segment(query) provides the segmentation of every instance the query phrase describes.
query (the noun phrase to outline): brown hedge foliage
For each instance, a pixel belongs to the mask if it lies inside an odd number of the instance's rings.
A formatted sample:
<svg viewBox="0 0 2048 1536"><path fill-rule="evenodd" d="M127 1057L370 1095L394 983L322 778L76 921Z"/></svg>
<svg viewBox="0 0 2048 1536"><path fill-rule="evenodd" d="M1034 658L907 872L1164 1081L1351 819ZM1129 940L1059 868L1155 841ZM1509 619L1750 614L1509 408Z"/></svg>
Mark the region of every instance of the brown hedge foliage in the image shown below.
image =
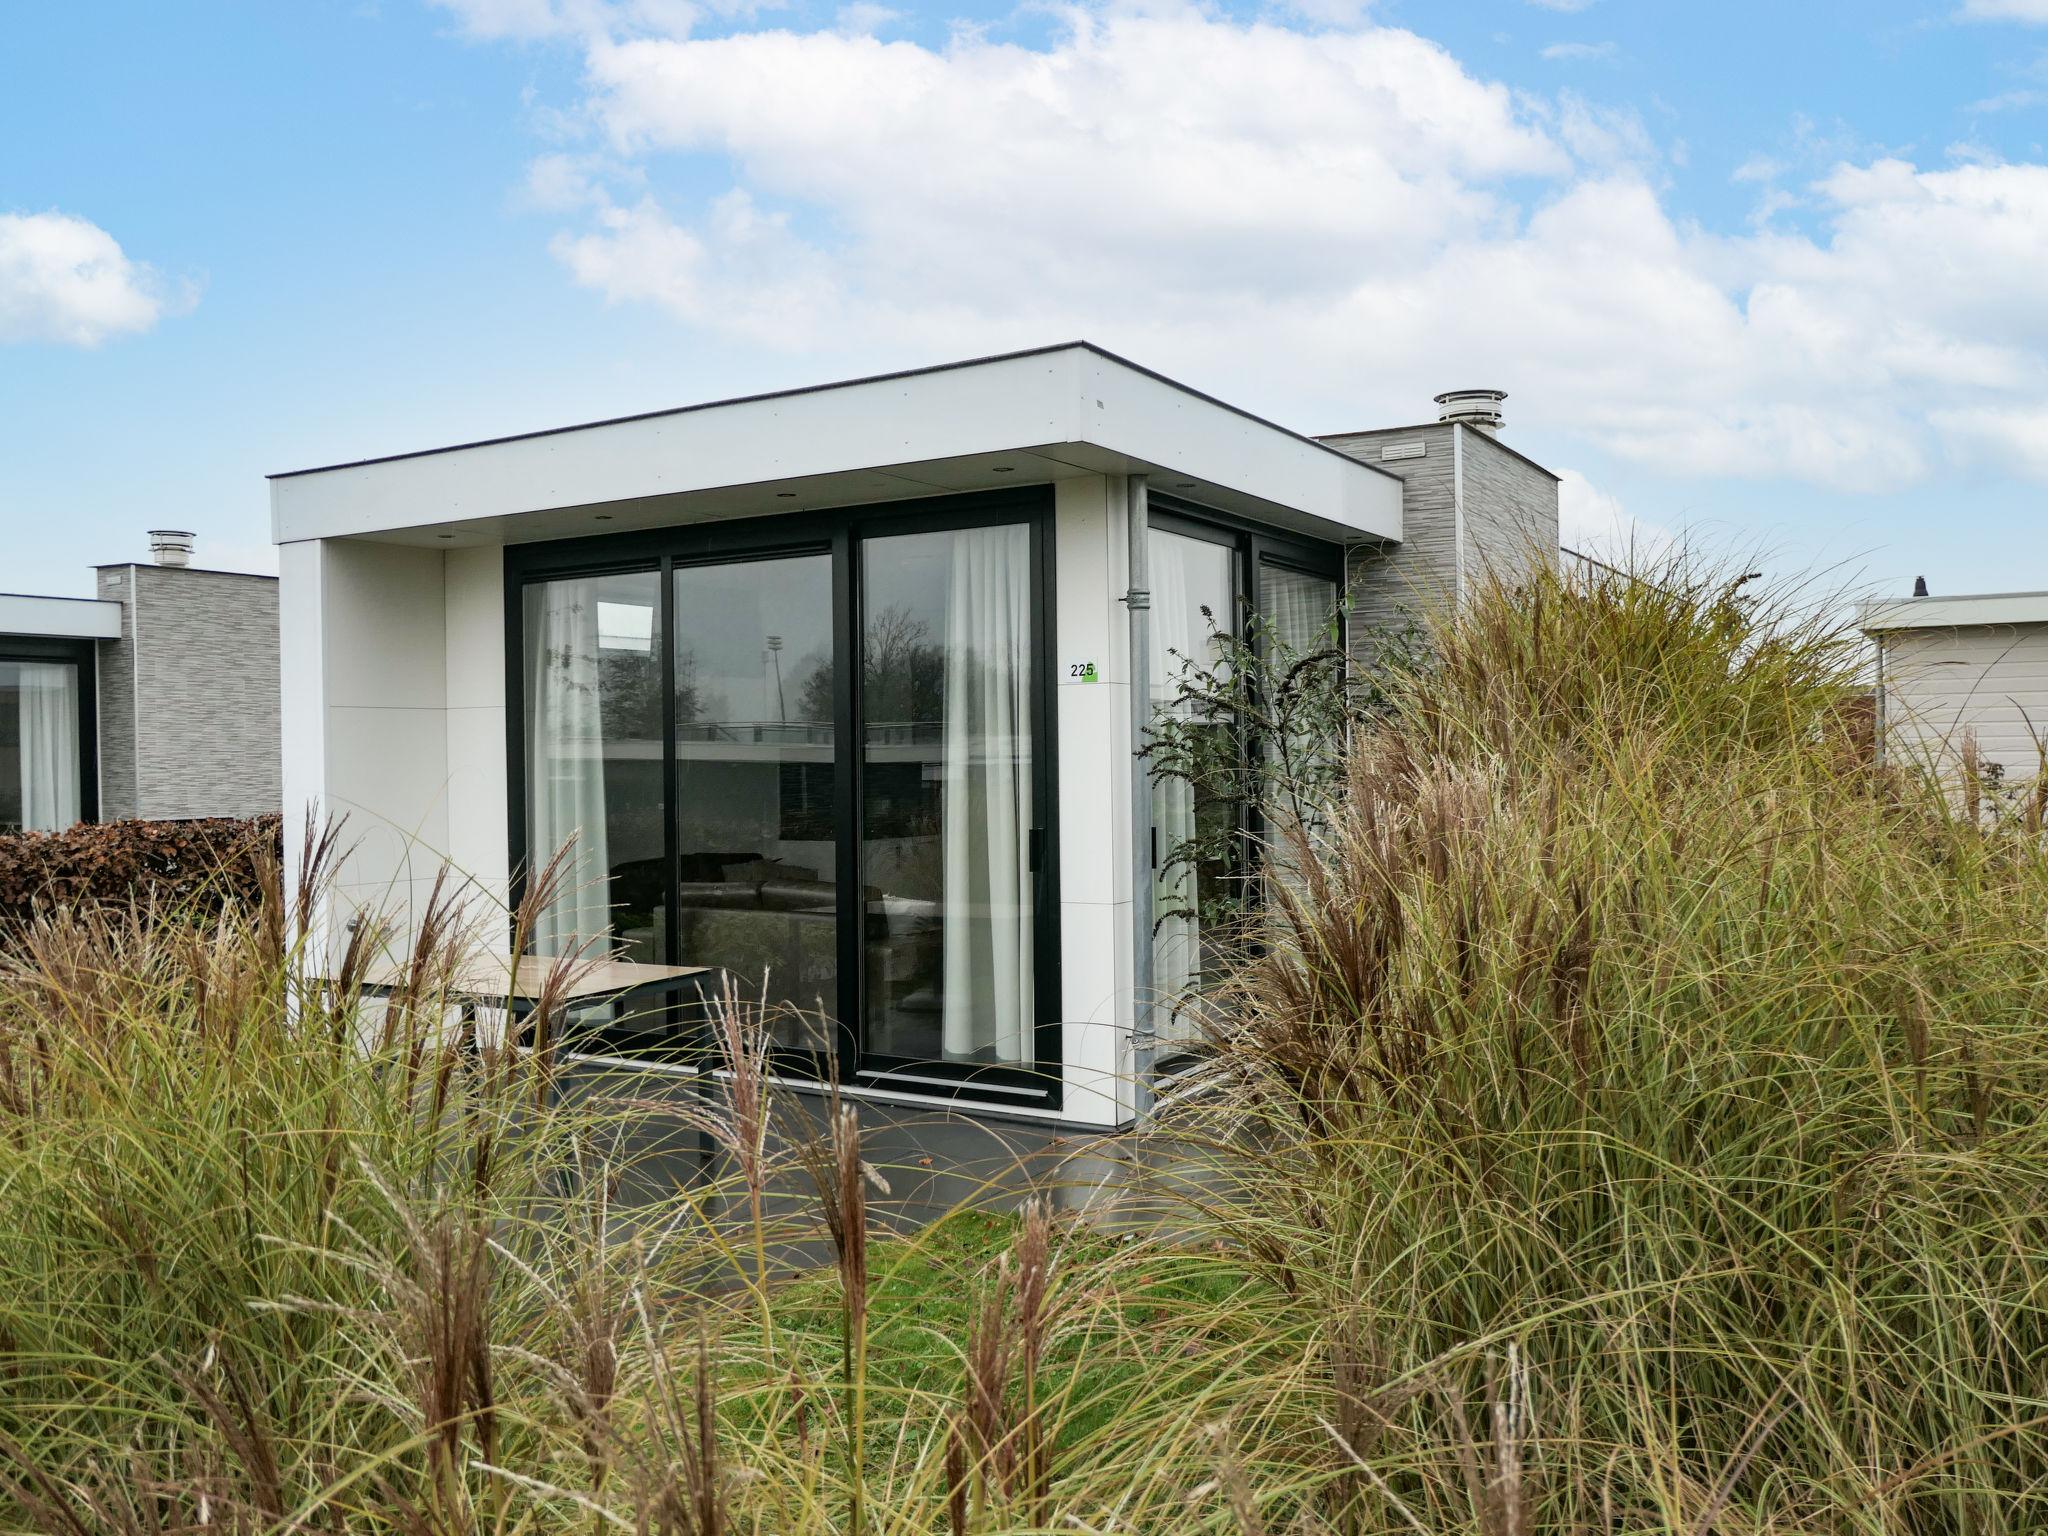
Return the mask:
<svg viewBox="0 0 2048 1536"><path fill-rule="evenodd" d="M0 834L0 927L27 920L48 906L85 900L122 902L141 898L210 915L228 901L252 904L259 899L256 854L265 849L281 858L281 816L270 815L250 819L214 818L172 821L131 820L79 825L63 832Z"/></svg>

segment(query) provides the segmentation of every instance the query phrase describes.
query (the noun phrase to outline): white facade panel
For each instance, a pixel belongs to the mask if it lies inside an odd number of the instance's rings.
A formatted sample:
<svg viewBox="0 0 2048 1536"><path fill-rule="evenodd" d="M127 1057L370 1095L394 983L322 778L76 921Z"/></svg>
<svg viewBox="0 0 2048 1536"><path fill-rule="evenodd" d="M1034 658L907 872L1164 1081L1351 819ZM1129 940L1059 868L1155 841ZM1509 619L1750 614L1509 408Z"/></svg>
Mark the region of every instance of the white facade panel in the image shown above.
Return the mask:
<svg viewBox="0 0 2048 1536"><path fill-rule="evenodd" d="M509 890L505 615L502 549L449 550L444 557L446 673L447 855L452 865L498 904L505 903Z"/></svg>
<svg viewBox="0 0 2048 1536"><path fill-rule="evenodd" d="M450 707L503 707L506 702L504 580L504 556L501 548L451 550L444 555L444 592L447 657L445 696Z"/></svg>
<svg viewBox="0 0 2048 1536"><path fill-rule="evenodd" d="M122 632L122 605L116 601L0 593L0 635L71 639L118 639Z"/></svg>
<svg viewBox="0 0 2048 1536"><path fill-rule="evenodd" d="M2041 742L2048 741L2048 622L1889 631L1882 636L1882 681L1886 752L1951 771L1959 760L1965 733L1974 734L1981 762L2000 764L2009 779L2028 778L2042 770Z"/></svg>
<svg viewBox="0 0 2048 1536"><path fill-rule="evenodd" d="M1130 950L1132 946L1130 788L1133 768L1128 682L1128 616L1122 600L1126 576L1127 487L1122 476L1105 476L1061 484L1055 491L1055 707L1057 711L1063 1061L1066 1069L1065 1117L1081 1123L1110 1126L1129 1119Z"/></svg>
<svg viewBox="0 0 2048 1536"><path fill-rule="evenodd" d="M302 835L310 819L321 818L326 786L326 735L324 545L316 540L283 545L279 551L281 805L287 890L298 890ZM324 932L325 914L315 913L308 916Z"/></svg>

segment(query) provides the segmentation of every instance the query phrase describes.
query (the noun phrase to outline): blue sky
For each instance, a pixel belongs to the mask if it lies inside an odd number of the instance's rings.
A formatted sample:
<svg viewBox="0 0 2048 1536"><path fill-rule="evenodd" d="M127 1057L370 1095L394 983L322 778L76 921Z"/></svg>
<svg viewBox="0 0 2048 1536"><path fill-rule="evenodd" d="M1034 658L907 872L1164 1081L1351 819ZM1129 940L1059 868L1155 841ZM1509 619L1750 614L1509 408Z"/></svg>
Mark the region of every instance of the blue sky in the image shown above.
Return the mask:
<svg viewBox="0 0 2048 1536"><path fill-rule="evenodd" d="M1475 383L1509 389L1509 440L1563 472L1576 537L1676 533L1768 546L1782 565L1839 564L1892 591L1924 572L1938 592L2048 585L2048 0L1799 0L1790 6L1638 0L1301 0L1300 7L884 5L664 0L300 0L296 3L17 6L0 37L0 590L87 591L91 563L140 556L149 526L194 527L209 562L261 569L268 558L264 472L1082 336L1310 432L1421 418L1437 389Z"/></svg>

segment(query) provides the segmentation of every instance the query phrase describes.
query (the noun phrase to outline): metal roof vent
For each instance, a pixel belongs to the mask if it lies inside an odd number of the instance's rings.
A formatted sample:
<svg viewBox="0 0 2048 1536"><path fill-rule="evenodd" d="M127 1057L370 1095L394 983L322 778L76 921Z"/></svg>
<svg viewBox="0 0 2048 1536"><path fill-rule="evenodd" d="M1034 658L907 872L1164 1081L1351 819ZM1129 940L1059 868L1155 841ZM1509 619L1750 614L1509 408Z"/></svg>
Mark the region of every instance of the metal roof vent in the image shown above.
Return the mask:
<svg viewBox="0 0 2048 1536"><path fill-rule="evenodd" d="M1487 389L1464 389L1445 392L1434 397L1440 409L1439 422L1464 424L1492 434L1498 433L1504 425L1500 407L1507 397L1506 392Z"/></svg>
<svg viewBox="0 0 2048 1536"><path fill-rule="evenodd" d="M196 535L189 531L160 529L149 531L151 553L155 564L165 567L186 567L190 564L195 545Z"/></svg>

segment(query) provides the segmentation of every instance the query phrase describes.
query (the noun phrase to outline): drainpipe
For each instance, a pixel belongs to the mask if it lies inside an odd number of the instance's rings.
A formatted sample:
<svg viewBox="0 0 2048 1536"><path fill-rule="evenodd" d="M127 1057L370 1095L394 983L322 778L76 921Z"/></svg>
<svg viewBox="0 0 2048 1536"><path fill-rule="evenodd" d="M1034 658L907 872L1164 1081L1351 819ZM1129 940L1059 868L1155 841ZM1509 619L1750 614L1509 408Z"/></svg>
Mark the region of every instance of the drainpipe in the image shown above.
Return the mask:
<svg viewBox="0 0 2048 1536"><path fill-rule="evenodd" d="M1154 1017L1152 799L1148 763L1134 756L1131 775L1133 992L1132 1059L1135 1116L1141 1125L1151 1118L1154 1105L1153 1077L1156 1048ZM1151 716L1149 677L1150 641L1150 602L1148 558L1149 508L1146 476L1127 476L1127 521L1129 588L1126 595L1129 625L1129 678L1133 751L1141 749L1150 734Z"/></svg>

